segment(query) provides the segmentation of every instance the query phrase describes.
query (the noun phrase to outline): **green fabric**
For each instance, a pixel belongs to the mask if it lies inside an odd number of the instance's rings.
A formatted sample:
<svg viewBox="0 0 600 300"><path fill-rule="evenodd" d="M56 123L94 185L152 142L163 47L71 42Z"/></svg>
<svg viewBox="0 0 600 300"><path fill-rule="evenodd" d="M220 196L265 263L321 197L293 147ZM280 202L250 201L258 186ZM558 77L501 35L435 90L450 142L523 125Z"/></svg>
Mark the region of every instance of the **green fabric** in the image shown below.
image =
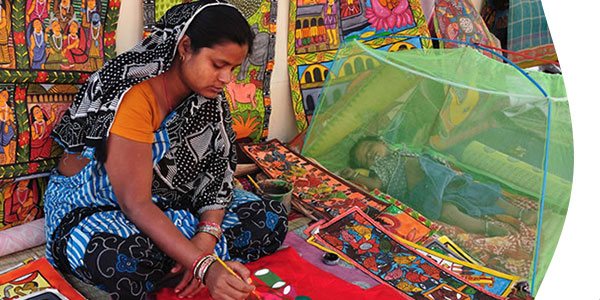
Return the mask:
<svg viewBox="0 0 600 300"><path fill-rule="evenodd" d="M536 85L515 68L488 58L471 48L413 50L397 52L387 52L366 48L358 41L344 43L338 52L306 137L302 155L314 158L331 171L338 172L349 166L349 152L361 137L378 136L394 148L426 153L444 160L479 181L497 184L506 191L539 202L542 197L544 159L548 160L544 217L535 280L532 272L517 275L522 276L534 285L536 292L548 266L559 238L569 202L573 169L573 146L570 113L562 76L531 72L530 76L549 94L547 99ZM357 56L376 61L362 73L345 76L340 71ZM546 139L550 144L546 157ZM549 123L550 135L546 136Z"/></svg>

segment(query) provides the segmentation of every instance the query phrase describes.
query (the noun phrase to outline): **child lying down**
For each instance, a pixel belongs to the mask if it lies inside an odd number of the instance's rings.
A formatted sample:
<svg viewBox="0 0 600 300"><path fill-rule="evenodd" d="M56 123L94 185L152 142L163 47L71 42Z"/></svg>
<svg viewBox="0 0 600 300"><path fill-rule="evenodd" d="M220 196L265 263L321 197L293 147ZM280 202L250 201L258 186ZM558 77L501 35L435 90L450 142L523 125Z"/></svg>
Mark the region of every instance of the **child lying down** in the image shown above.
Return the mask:
<svg viewBox="0 0 600 300"><path fill-rule="evenodd" d="M481 218L486 215L509 215L522 221L527 225L536 225L537 215L535 211L516 207L507 201L501 193L500 185L474 181L470 174L459 174L441 161L427 154L422 154L403 151L399 149L391 149L387 143L377 137L368 136L359 140L350 151L350 167L340 170L340 176L366 187L370 190L378 189L399 200L433 220L439 220L448 224L460 227L468 232L493 236L501 236L509 234L507 229ZM361 168L369 170L369 176L361 175L356 168Z"/></svg>

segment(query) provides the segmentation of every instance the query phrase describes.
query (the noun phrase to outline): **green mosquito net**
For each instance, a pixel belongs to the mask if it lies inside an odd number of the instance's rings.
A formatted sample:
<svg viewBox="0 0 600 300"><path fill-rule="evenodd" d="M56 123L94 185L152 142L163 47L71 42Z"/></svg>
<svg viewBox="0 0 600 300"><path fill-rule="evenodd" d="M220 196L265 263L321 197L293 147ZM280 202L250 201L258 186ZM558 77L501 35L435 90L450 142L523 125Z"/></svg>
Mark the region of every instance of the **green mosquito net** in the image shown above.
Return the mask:
<svg viewBox="0 0 600 300"><path fill-rule="evenodd" d="M359 41L348 41L339 49L306 136L302 154L315 159L325 167L369 190L377 188L442 225L439 233L455 237L454 242L487 267L520 277L529 283L534 296L551 260L562 229L570 197L573 168L573 149L570 113L562 76L535 72L525 72L510 65L491 59L470 48L412 50L389 52L368 48Z"/></svg>

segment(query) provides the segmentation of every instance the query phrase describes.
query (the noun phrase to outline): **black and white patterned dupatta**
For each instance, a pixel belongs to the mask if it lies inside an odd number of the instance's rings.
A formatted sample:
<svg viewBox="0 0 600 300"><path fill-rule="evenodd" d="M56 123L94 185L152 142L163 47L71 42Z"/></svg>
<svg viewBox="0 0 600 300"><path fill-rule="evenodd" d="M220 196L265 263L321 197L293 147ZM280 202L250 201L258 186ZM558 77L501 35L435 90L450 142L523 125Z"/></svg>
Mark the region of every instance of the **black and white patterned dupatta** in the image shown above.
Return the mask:
<svg viewBox="0 0 600 300"><path fill-rule="evenodd" d="M152 194L172 201L159 202L160 207L177 209L188 208L200 213L205 210L225 208L230 202L233 192L233 173L235 169L236 157L234 144L235 136L231 126L231 118L227 101L221 93L214 99L208 99L194 93L182 102L176 109L177 114L166 123L170 149L154 168ZM233 6L224 1L206 0L178 5L168 10L155 26L150 34L133 48L109 61L98 71L91 75L76 96L73 103L53 130L52 135L68 152L79 153L89 148L95 148L94 156L98 161L103 162L106 158L106 141L117 110L124 94L133 86L168 70L176 54L177 45L194 17L205 8L216 5L224 5Z"/></svg>

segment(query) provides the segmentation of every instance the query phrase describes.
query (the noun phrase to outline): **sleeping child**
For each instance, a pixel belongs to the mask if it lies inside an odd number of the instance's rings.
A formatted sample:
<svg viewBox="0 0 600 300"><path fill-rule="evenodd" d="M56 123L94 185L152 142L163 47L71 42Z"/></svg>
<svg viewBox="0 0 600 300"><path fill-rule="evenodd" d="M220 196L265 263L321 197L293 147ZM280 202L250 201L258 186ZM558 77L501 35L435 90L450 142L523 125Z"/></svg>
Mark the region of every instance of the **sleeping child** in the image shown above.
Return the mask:
<svg viewBox="0 0 600 300"><path fill-rule="evenodd" d="M527 225L535 225L537 221L537 215L535 211L516 207L508 202L501 193L500 185L474 181L471 175L458 173L441 161L427 154L419 154L390 148L387 143L376 137L369 136L361 139L354 145L350 152L350 168L346 168L340 171L340 176L359 184L366 186L369 190L378 189L399 200L433 220L439 220L448 224L460 227L468 232L482 234L489 236L500 236L508 234L507 229L481 218L486 215L498 215L505 214L519 219ZM355 168L361 168L369 170L369 176L361 175Z"/></svg>

